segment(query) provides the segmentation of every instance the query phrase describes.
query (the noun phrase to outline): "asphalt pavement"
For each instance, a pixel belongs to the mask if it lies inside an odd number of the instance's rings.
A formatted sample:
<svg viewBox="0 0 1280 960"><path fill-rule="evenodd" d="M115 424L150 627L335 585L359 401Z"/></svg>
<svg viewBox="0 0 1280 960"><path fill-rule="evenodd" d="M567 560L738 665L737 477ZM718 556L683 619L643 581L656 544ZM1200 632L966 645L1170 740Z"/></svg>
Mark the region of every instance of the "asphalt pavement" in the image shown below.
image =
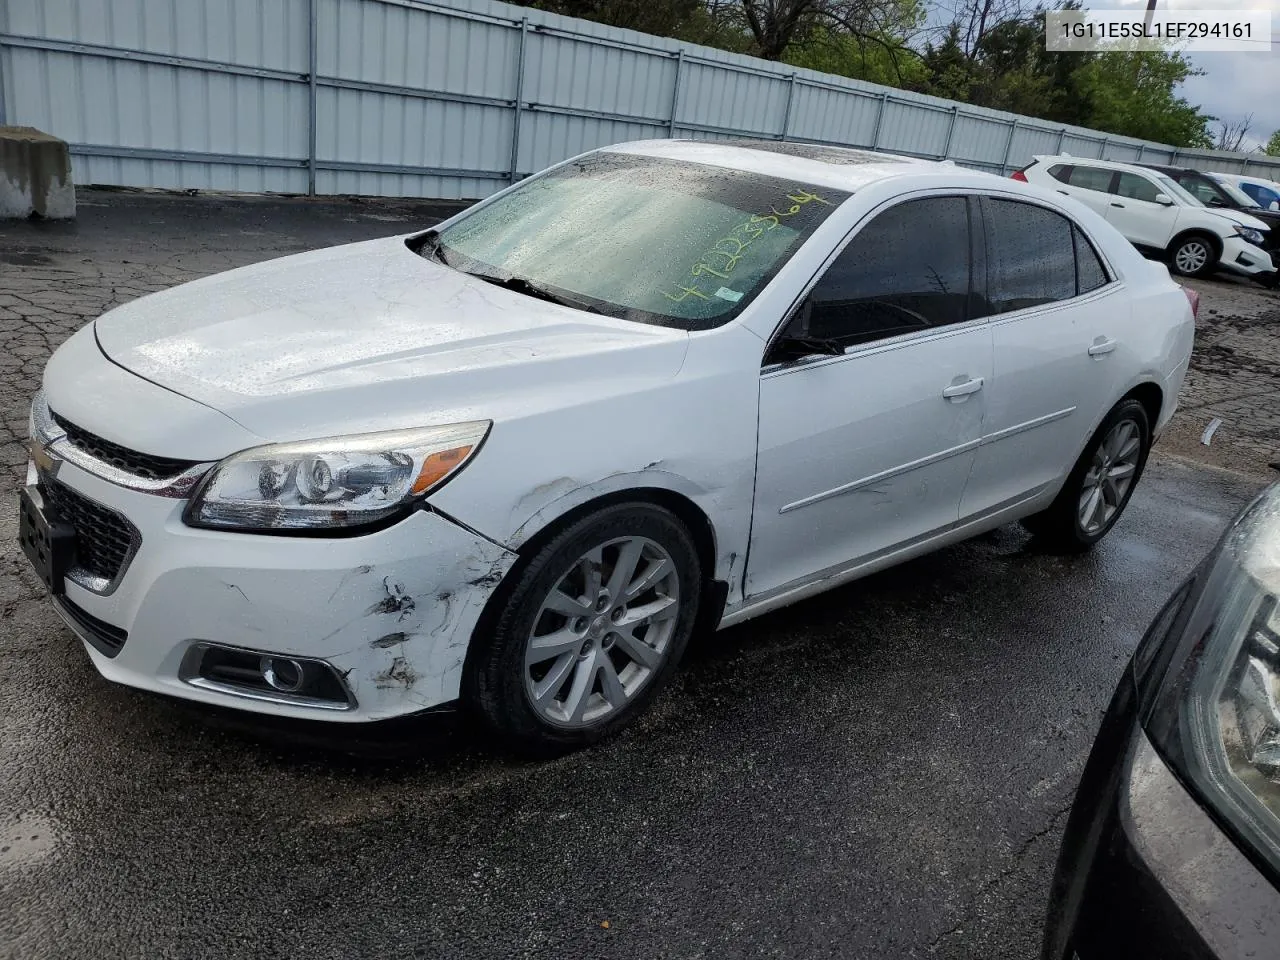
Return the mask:
<svg viewBox="0 0 1280 960"><path fill-rule="evenodd" d="M1016 525L695 642L676 681L637 727L604 746L545 764L512 760L458 725L429 724L404 732L403 757L377 760L300 744L282 734L229 729L222 718L105 683L48 606L13 542L26 403L50 348L111 304L203 273L312 246L405 231L440 214L422 205L87 195L77 225L18 224L0 230L0 507L0 957L636 957L1035 957L1060 833L1089 745L1116 680L1151 616L1262 481L1155 455L1122 521L1090 555L1063 558L1039 553Z"/></svg>

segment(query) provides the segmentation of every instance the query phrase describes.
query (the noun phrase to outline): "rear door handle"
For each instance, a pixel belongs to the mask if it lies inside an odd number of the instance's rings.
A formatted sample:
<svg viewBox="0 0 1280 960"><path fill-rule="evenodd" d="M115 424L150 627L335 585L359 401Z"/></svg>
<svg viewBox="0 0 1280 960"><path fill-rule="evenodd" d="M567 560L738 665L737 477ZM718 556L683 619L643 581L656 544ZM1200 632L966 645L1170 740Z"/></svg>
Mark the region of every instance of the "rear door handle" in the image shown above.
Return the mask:
<svg viewBox="0 0 1280 960"><path fill-rule="evenodd" d="M1117 341L1114 339L1099 337L1088 349L1088 355L1095 357L1102 356L1113 352L1117 346Z"/></svg>
<svg viewBox="0 0 1280 960"><path fill-rule="evenodd" d="M1124 208L1124 204L1116 202L1112 202L1109 206L1120 208Z"/></svg>
<svg viewBox="0 0 1280 960"><path fill-rule="evenodd" d="M942 391L942 396L955 402L962 402L969 395L977 392L983 388L984 378L979 377L958 383L954 383Z"/></svg>

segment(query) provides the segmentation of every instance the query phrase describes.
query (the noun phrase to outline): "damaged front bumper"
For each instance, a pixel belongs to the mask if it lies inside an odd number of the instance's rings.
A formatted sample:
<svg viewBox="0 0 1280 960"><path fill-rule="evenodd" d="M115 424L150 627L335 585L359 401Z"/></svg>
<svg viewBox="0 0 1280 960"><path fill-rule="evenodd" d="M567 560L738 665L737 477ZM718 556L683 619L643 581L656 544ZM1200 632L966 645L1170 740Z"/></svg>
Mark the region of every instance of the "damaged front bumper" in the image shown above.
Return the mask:
<svg viewBox="0 0 1280 960"><path fill-rule="evenodd" d="M189 700L281 716L351 722L372 721L414 713L458 699L467 648L483 607L517 555L430 510L419 510L388 528L358 536L329 538L258 535L196 529L182 523L183 500L154 496L117 486L68 462L60 463L56 481L127 519L137 531L137 544L121 576L106 589L84 578L68 577L55 607L82 640L98 672L111 681ZM215 661L243 672L272 658L317 666L337 685L331 702L222 682L199 665Z"/></svg>

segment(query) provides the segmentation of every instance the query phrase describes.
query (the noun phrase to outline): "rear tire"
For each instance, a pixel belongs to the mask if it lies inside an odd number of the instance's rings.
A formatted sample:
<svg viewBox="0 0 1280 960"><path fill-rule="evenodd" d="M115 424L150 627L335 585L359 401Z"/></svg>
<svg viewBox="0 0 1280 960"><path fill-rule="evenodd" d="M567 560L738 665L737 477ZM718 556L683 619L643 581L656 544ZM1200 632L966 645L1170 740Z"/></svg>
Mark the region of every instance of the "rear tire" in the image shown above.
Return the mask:
<svg viewBox="0 0 1280 960"><path fill-rule="evenodd" d="M1177 239L1170 247L1170 267L1173 272L1183 276L1194 277L1205 277L1216 269L1220 258L1215 242L1206 234L1193 233Z"/></svg>
<svg viewBox="0 0 1280 960"><path fill-rule="evenodd" d="M1135 399L1125 399L1114 407L1091 437L1053 503L1045 510L1021 521L1041 545L1055 552L1079 552L1089 549L1112 528L1123 512L1143 472L1151 444L1151 429L1145 407Z"/></svg>
<svg viewBox="0 0 1280 960"><path fill-rule="evenodd" d="M703 576L695 543L681 521L668 510L650 503L625 503L605 507L566 526L512 572L512 579L493 600L499 607L484 619L472 642L478 645L470 672L468 698L492 730L519 754L549 757L598 742L630 723L645 709L674 673L693 631Z"/></svg>

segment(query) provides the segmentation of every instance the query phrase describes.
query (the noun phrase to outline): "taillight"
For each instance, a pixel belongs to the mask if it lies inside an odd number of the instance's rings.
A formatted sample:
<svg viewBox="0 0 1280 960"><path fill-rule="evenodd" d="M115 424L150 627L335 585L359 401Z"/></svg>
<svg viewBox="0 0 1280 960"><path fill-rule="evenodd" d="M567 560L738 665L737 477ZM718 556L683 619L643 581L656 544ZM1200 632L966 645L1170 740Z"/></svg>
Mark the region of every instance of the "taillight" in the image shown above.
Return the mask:
<svg viewBox="0 0 1280 960"><path fill-rule="evenodd" d="M1023 182L1029 182L1023 170L1018 170L1011 175L1011 179Z"/></svg>
<svg viewBox="0 0 1280 960"><path fill-rule="evenodd" d="M1200 294L1196 291L1185 286L1181 288L1187 299L1192 309L1193 318L1198 319L1198 310L1200 303Z"/></svg>

